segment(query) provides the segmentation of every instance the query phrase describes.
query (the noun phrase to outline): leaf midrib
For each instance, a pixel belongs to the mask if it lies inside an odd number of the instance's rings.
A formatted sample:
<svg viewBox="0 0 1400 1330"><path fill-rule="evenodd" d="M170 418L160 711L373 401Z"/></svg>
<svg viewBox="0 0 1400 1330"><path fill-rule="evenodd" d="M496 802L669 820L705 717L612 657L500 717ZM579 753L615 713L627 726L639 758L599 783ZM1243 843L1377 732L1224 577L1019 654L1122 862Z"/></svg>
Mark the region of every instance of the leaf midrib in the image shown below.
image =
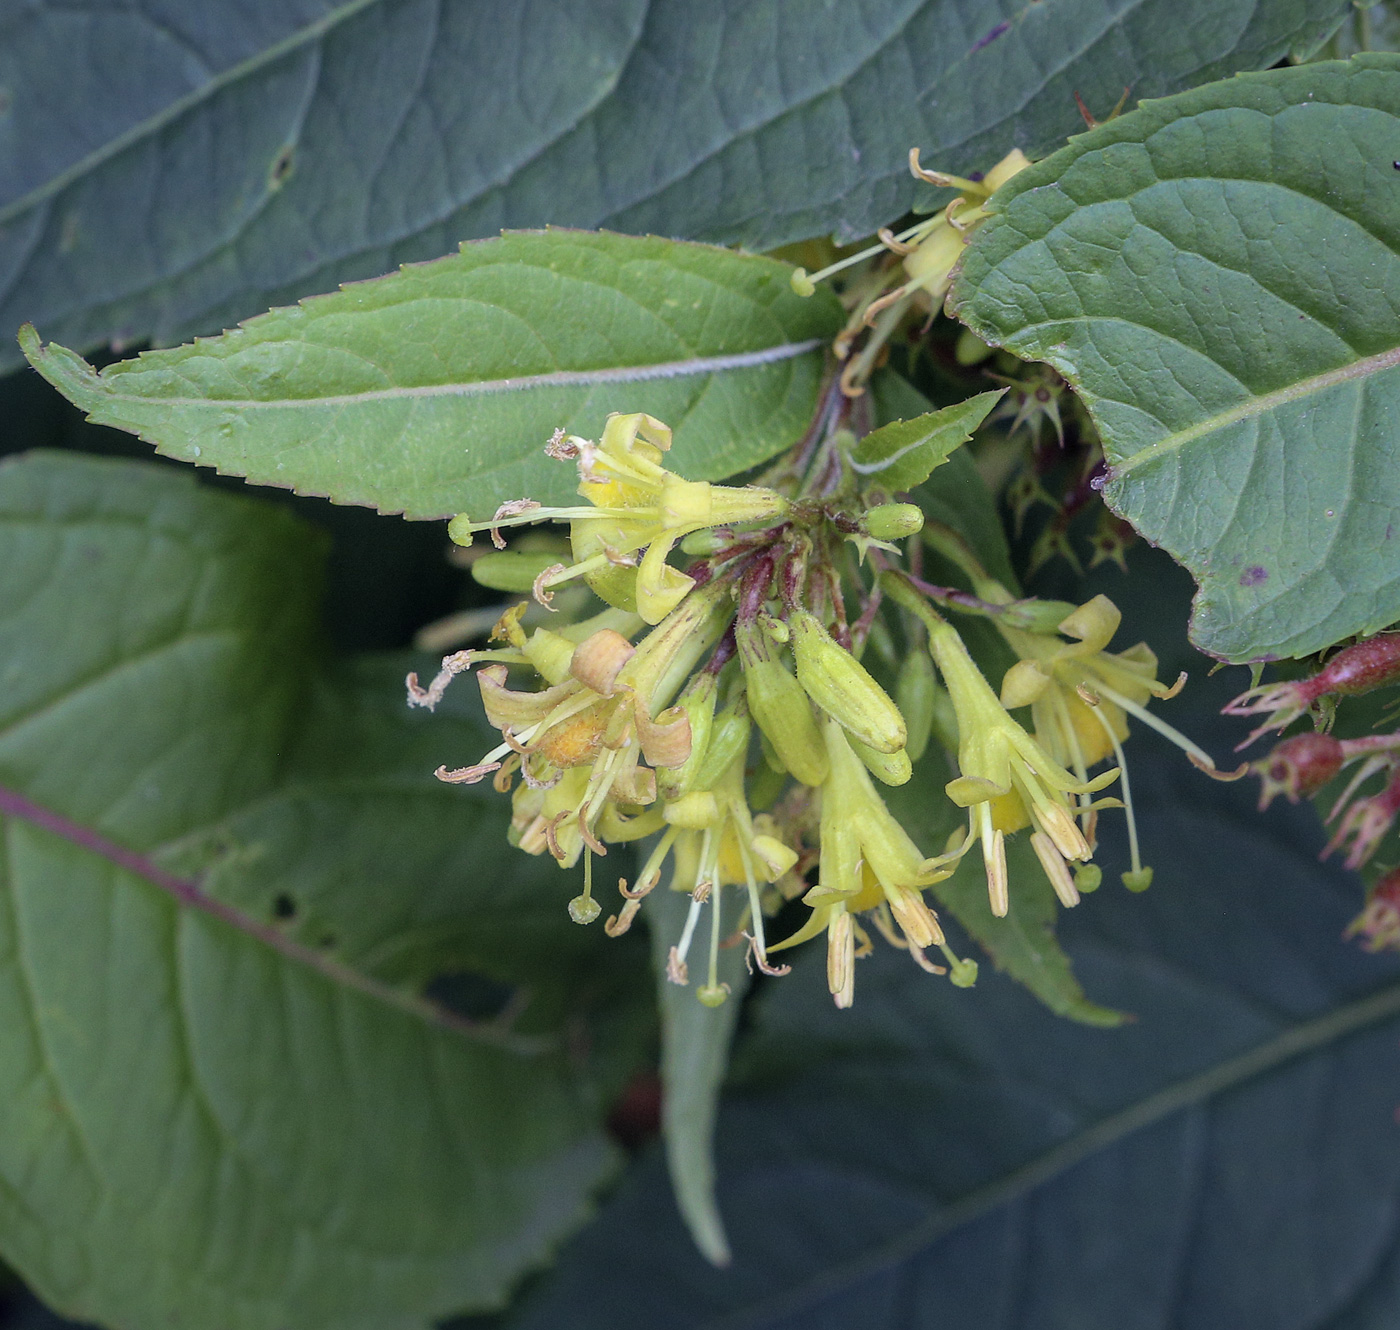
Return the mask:
<svg viewBox="0 0 1400 1330"><path fill-rule="evenodd" d="M519 1036L484 1023L469 1021L436 1004L388 984L298 942L271 925L260 922L239 909L205 893L200 886L163 869L146 856L115 843L99 833L33 801L16 791L0 787L0 820L13 819L70 844L157 888L175 902L177 908L201 911L274 951L286 959L319 973L338 990L352 989L382 1004L397 1009L430 1026L445 1029L478 1043L528 1055L539 1055L545 1042Z"/></svg>
<svg viewBox="0 0 1400 1330"><path fill-rule="evenodd" d="M757 1330L817 1305L824 1299L910 1259L946 1235L1055 1178L1104 1149L1176 1113L1201 1104L1303 1056L1400 1014L1399 982L1293 1026L1263 1043L1159 1090L1127 1108L1103 1118L1019 1168L941 1208L919 1224L855 1258L827 1270L798 1287L785 1290L748 1307L701 1323L698 1330Z"/></svg>
<svg viewBox="0 0 1400 1330"><path fill-rule="evenodd" d="M1109 476L1110 483L1203 437L1241 421L1263 415L1275 409L1342 383L1380 373L1400 364L1400 346L1299 381L1264 395L1251 397L1233 407L1205 418L1186 428L1167 435L1140 449L1122 462L1112 464Z"/></svg>
<svg viewBox="0 0 1400 1330"><path fill-rule="evenodd" d="M697 376L760 367L801 356L822 346L825 338L811 338L800 342L779 344L753 351L641 365L578 371L556 371L510 378L368 390L355 393L309 397L260 399L250 398L179 397L118 392L107 386L115 380L103 379L102 395L109 400L167 406L248 410L300 408L328 408L358 405L369 402L491 395L553 387L580 387Z"/></svg>

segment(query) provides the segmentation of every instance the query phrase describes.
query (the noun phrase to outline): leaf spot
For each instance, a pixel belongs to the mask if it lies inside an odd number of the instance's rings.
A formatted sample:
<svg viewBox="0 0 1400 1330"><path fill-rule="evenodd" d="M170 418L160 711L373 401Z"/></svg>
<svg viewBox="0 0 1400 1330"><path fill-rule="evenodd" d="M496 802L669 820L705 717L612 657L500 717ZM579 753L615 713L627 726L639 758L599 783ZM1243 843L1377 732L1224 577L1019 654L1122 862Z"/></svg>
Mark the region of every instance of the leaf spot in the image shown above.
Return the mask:
<svg viewBox="0 0 1400 1330"><path fill-rule="evenodd" d="M1241 574L1239 580L1240 585L1246 587L1258 585L1266 581L1269 575L1265 568L1255 565L1244 570Z"/></svg>

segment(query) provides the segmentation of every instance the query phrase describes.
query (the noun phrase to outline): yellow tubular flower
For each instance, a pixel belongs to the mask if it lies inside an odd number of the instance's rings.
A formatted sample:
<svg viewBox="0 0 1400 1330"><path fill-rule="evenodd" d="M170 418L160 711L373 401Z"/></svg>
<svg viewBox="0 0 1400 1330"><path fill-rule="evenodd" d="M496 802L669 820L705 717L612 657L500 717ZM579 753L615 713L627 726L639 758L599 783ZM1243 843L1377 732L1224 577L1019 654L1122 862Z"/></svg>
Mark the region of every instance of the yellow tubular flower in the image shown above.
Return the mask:
<svg viewBox="0 0 1400 1330"><path fill-rule="evenodd" d="M601 627L572 647L566 679L535 693L508 689L505 665L481 670L478 680L488 721L501 730L504 741L475 766L455 771L439 770L439 778L452 783L475 783L495 771L499 788L506 788L517 766L524 780L513 799L512 840L528 853L550 853L563 867L571 867L585 853L605 855L604 841L631 841L665 827L659 808L645 811L657 799L655 768L681 768L690 756L691 733L688 715L667 705L703 655L719 637L729 614L725 588L711 585L690 597L635 647L613 628ZM576 921L587 922L597 914L588 875L584 894L569 906ZM550 642L545 653L557 675L559 642Z"/></svg>
<svg viewBox="0 0 1400 1330"><path fill-rule="evenodd" d="M611 937L628 930L641 899L657 885L667 855L673 858L671 889L691 895L691 904L683 934L671 951L667 971L671 983L689 984L689 953L704 906L711 910L708 977L696 995L705 1005L719 1006L728 994L717 978L718 950L725 932L721 926L725 887L741 884L747 891L739 922L748 939L751 961L767 974L786 974L786 967L773 967L768 960L760 885L774 883L796 863L797 853L766 829L760 830L748 807L744 789L746 743L733 744L726 733L724 748L731 755L723 769L662 809L662 816L667 827L645 864L634 891L620 885L625 902L621 912L604 926ZM746 737L749 725L745 712L737 714ZM710 764L701 763L706 777L712 776Z"/></svg>
<svg viewBox="0 0 1400 1330"><path fill-rule="evenodd" d="M580 493L591 507L546 508L526 499L504 504L492 520L474 522L459 516L448 527L452 540L469 545L474 532L488 529L499 544L499 528L551 519L570 522L574 565L547 568L535 583L536 598L548 604L550 589L580 577L610 606L638 613L649 625L659 623L689 592L694 582L666 562L672 547L685 535L709 527L779 519L789 510L788 500L775 491L753 487L727 487L683 479L661 466L661 458L671 445L670 428L647 414L610 415L599 443L557 434L546 450L552 457L577 461Z"/></svg>
<svg viewBox="0 0 1400 1330"><path fill-rule="evenodd" d="M961 774L944 787L954 803L969 809L970 833L956 854L964 852L975 841L981 841L992 913L1003 917L1010 907L1004 843L1006 836L1029 825L1033 830L1032 844L1061 900L1069 906L1077 902L1065 861L1089 861L1093 850L1074 818L1069 795L1095 792L1119 777L1116 767L1090 780L1080 780L1057 761L1012 718L977 667L957 632L897 577L887 576L881 583L892 597L919 615L928 629L930 652L941 674L957 719L959 738L958 763Z"/></svg>
<svg viewBox="0 0 1400 1330"><path fill-rule="evenodd" d="M922 889L951 875L938 861L925 858L886 807L838 722L827 718L822 725L829 756L829 774L821 788L821 847L819 883L802 898L812 909L812 916L798 932L769 949L773 952L796 945L826 930L828 937L828 981L836 1006L849 1007L853 1000L853 961L869 947L869 937L852 916L873 910L880 931L903 947L925 968L941 973L923 954L926 947L937 946L951 962L954 982L967 987L975 978L975 963L958 959L949 949L936 916L923 900ZM890 918L904 936L898 943Z"/></svg>

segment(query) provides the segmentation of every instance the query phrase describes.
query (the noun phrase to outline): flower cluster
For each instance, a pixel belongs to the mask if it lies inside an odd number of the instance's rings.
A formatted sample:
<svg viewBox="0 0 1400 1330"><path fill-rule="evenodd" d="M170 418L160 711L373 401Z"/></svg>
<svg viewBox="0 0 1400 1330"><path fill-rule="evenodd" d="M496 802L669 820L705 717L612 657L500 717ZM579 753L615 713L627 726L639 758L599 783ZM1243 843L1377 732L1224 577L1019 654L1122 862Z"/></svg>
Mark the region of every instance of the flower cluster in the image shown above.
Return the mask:
<svg viewBox="0 0 1400 1330"><path fill-rule="evenodd" d="M1049 881L1065 906L1098 883L1093 834L1098 810L1128 803L1121 753L1129 715L1164 728L1144 710L1149 697L1166 695L1147 649L1108 653L1118 613L1102 596L1081 608L1017 601L966 558L978 594L965 601L993 613L1020 661L994 691L953 625L934 608L937 593L897 566L906 549L948 540L912 505L864 499L835 429L803 470L778 468L775 486L726 487L687 480L663 464L672 436L662 422L640 414L610 417L600 443L556 434L548 455L577 467L582 506L551 508L516 500L481 522L459 516L449 530L460 544L484 529L502 547L502 529L551 519L569 524L572 563L536 551L486 554L490 584L533 593L501 615L489 647L454 653L428 688L409 676L410 702L431 708L454 676L474 667L483 706L501 741L468 767L437 770L445 783L491 781L512 799L511 839L521 850L583 867L583 891L568 903L573 920L587 925L603 913L594 893L595 862L617 844L646 840L641 870L603 926L611 936L627 931L646 896L662 882L691 898L685 926L669 952L668 978L689 984L698 937L709 937L698 999L715 1006L728 996L716 969L719 948L738 944L765 974L786 973L773 954L825 933L830 988L839 1007L854 1000L854 963L878 933L924 969L970 987L978 967L952 950L927 893L980 844L993 913L1011 909L1005 839L1025 829ZM888 809L880 787L903 785L935 734L957 764L945 794L968 814L968 831L939 853L926 854ZM551 602L568 583L587 585L605 606L574 623ZM799 897L810 913L788 937L771 942L773 915ZM870 645L894 665L896 701L861 659ZM1134 836L1129 886L1147 885ZM1099 793L1120 781L1122 802ZM1010 713L1029 708L1029 730Z"/></svg>

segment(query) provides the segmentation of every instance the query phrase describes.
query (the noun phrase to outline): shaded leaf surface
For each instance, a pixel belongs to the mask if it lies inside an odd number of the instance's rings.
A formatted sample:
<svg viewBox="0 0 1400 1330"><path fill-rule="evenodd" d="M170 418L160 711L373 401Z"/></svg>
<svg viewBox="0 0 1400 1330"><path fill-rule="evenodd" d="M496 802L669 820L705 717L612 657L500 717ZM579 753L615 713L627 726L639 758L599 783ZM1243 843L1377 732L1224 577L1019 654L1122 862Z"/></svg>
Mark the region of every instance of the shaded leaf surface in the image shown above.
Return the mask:
<svg viewBox="0 0 1400 1330"><path fill-rule="evenodd" d="M829 291L805 302L788 289L785 264L705 246L630 237L553 232L510 235L464 247L460 253L260 316L233 332L111 366L98 375L62 346L39 347L31 330L21 336L37 369L97 422L132 430L171 456L267 483L416 517L442 517L464 510L488 518L502 501L526 496L547 503L569 502L578 481L574 467L545 457L544 444L558 427L596 439L610 411L647 411L675 428L674 465L690 479L720 479L767 459L801 435L816 399L823 341L840 323L840 307Z"/></svg>
<svg viewBox="0 0 1400 1330"><path fill-rule="evenodd" d="M1187 565L1200 583L1192 636L1204 650L1233 661L1307 655L1353 634L1373 632L1400 617L1400 535L1392 521L1400 499L1392 435L1400 399L1400 181L1393 164L1400 127L1400 56L1371 55L1241 77L1150 105L1083 136L1011 182L966 256L953 299L957 313L985 338L1056 367L1081 391L1100 430L1111 469L1106 496L1118 512Z"/></svg>
<svg viewBox="0 0 1400 1330"><path fill-rule="evenodd" d="M527 859L508 888L473 822L501 831L504 812L432 787L424 718L405 723L388 676L328 676L316 648L317 546L305 527L274 508L202 492L185 477L150 467L36 454L0 468L0 604L8 650L0 664L0 783L8 792L0 825L0 1078L6 1110L0 1141L0 1241L6 1257L56 1306L110 1325L421 1327L457 1308L495 1304L577 1219L611 1155L595 1131L597 1072L570 1071L557 1051L490 1027L475 1029L417 996L422 978L457 966L544 991L544 1012L520 1031L551 1035L544 936L513 952L501 934L477 939L465 924L531 881L558 914L565 974L583 964L558 889ZM465 718L437 722L431 746L482 743L482 726ZM411 858L393 862L397 822L421 841ZM346 853L375 843L377 826L386 842L356 865ZM295 911L279 925L276 899L285 893ZM169 872L203 873L204 892ZM423 939L442 930L454 954ZM537 935L544 916L522 910Z"/></svg>
<svg viewBox="0 0 1400 1330"><path fill-rule="evenodd" d="M720 1275L706 1269L670 1216L658 1165L639 1171L510 1323L515 1330L558 1324L561 1308L610 1308L570 1317L583 1330L624 1309L659 1327L846 1327L897 1330L942 1323L1010 1330L1064 1330L1084 1326L1344 1330L1388 1324L1396 1315L1393 1217L1400 1192L1400 1159L1395 1149L1400 993L1395 958L1368 957L1338 940L1362 895L1354 879L1314 860L1322 835L1307 814L1255 815L1250 790L1209 784L1148 735L1129 747L1146 855L1157 866L1157 884L1142 897L1108 885L1063 917L1061 934L1090 994L1136 1015L1135 1023L1107 1031L1061 1022L988 967L971 993L930 979L887 947L859 966L853 1011L835 1012L825 992L820 956L804 953L792 977L767 988L743 1059L752 1079L731 1093L721 1121L720 1200L731 1220L736 1265ZM615 1243L632 1232L648 1233L648 1261L626 1260ZM1106 885L1124 865L1121 830L1107 851ZM1210 742L1208 711L1184 724Z"/></svg>
<svg viewBox="0 0 1400 1330"><path fill-rule="evenodd" d="M917 197L904 160L913 144L951 170L983 169L1014 144L1044 153L1079 125L1073 91L1102 113L1131 85L1135 96L1159 95L1243 68L1261 68L1326 34L1349 6L1343 0L1077 0L1050 5L1013 0L868 0L856 7L761 2L699 6L680 0L594 0L573 6L514 0L491 6L422 0L256 0L233 7L145 3L115 11L34 3L4 22L0 82L11 94L0 141L0 328L34 320L49 336L84 349L106 340L176 342L307 294L446 252L464 238L553 223L773 246L829 230L861 235L903 213Z"/></svg>

